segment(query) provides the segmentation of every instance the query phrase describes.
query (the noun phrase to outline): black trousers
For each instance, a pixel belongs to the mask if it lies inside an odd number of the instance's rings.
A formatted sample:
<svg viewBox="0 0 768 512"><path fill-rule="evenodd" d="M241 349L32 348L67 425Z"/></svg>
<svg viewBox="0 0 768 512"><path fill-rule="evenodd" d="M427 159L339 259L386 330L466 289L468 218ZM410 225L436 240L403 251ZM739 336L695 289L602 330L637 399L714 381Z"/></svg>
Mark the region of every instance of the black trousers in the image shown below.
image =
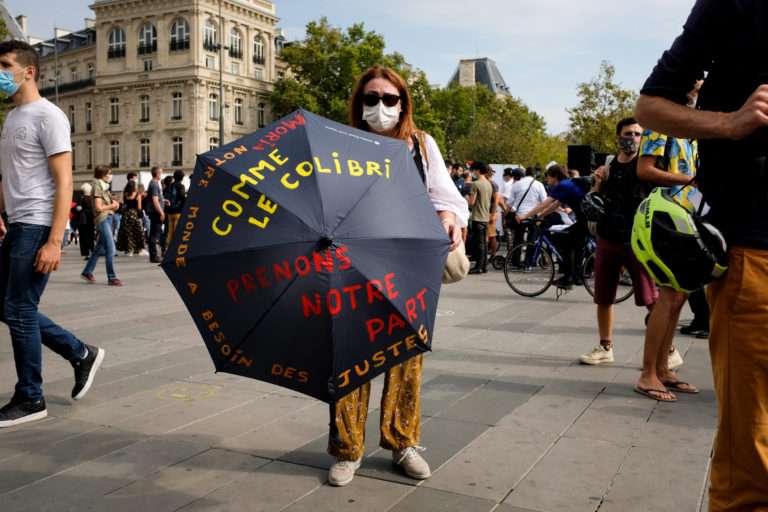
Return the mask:
<svg viewBox="0 0 768 512"><path fill-rule="evenodd" d="M95 239L95 228L93 224L81 224L78 226L79 240L79 245L81 256L88 257L93 250Z"/></svg>
<svg viewBox="0 0 768 512"><path fill-rule="evenodd" d="M588 232L586 228L578 222L562 231L551 233L550 238L563 259L560 270L564 278L570 280L577 280L579 277L579 261L585 242Z"/></svg>
<svg viewBox="0 0 768 512"><path fill-rule="evenodd" d="M707 301L705 289L700 289L690 294L688 300L689 305L694 315L692 323L703 328L709 328L709 306Z"/></svg>
<svg viewBox="0 0 768 512"><path fill-rule="evenodd" d="M159 216L150 216L149 246L150 261L159 261L162 256L162 252L161 241L163 233L163 223Z"/></svg>
<svg viewBox="0 0 768 512"><path fill-rule="evenodd" d="M471 226L471 237L473 245L473 250L472 252L475 263L475 268L483 271L487 271L488 238L487 239L488 222L482 222L472 221Z"/></svg>

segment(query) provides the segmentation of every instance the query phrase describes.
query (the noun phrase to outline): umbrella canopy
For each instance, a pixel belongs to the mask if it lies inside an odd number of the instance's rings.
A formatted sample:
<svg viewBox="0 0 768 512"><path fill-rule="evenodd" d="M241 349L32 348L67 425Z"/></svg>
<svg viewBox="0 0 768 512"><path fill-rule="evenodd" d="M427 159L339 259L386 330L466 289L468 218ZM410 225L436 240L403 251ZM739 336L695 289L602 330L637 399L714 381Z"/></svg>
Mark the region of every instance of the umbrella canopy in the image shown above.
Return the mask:
<svg viewBox="0 0 768 512"><path fill-rule="evenodd" d="M198 157L185 207L162 265L194 319L218 371L255 378L304 393L332 403L389 368L430 349L442 274L450 242L436 215L407 144L402 141L357 130L300 110L256 133Z"/></svg>

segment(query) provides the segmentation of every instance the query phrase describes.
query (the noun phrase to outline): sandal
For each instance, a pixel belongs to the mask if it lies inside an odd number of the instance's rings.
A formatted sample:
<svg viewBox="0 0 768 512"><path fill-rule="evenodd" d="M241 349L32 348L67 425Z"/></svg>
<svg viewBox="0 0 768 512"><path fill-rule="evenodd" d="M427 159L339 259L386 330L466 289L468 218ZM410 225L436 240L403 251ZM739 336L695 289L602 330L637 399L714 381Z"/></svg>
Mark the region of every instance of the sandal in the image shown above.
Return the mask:
<svg viewBox="0 0 768 512"><path fill-rule="evenodd" d="M666 389L660 389L644 388L639 386L635 386L634 389L635 392L653 400L661 402L676 402L677 398L672 395L674 397L671 399L665 398L660 395L670 392Z"/></svg>
<svg viewBox="0 0 768 512"><path fill-rule="evenodd" d="M679 393L692 394L699 394L700 390L691 384L683 381L661 381L666 387Z"/></svg>

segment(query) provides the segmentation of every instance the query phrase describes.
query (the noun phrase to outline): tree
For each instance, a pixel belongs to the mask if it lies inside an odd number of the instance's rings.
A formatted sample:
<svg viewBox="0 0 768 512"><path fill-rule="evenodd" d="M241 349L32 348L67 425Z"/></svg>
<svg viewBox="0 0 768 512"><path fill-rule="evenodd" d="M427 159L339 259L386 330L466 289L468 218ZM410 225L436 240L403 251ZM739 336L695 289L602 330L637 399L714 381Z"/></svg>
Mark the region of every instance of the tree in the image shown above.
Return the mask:
<svg viewBox="0 0 768 512"><path fill-rule="evenodd" d="M574 143L591 145L596 152L610 153L615 151L615 128L618 121L622 118L632 116L637 98L637 93L631 90L623 89L620 84L615 82L615 67L606 61L602 61L598 76L590 81L579 85L577 94L580 100L579 105L572 109L568 109L571 127L571 138Z"/></svg>
<svg viewBox="0 0 768 512"><path fill-rule="evenodd" d="M5 94L0 93L0 126L4 123L6 114L14 107ZM0 41L5 41L10 37L10 33L6 27L4 19L0 16Z"/></svg>

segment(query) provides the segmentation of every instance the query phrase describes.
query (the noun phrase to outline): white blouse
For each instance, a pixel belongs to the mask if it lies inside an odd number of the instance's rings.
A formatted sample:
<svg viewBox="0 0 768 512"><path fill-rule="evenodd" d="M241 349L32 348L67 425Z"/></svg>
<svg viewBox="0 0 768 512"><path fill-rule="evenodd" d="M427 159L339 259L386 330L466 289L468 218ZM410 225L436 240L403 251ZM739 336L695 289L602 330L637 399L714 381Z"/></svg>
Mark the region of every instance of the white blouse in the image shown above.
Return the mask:
<svg viewBox="0 0 768 512"><path fill-rule="evenodd" d="M443 157L435 140L429 134L424 133L424 146L421 150L424 162L426 179L426 184L428 195L434 206L436 211L448 211L454 213L459 227L467 227L469 216L468 203L461 195L451 179L444 162Z"/></svg>

